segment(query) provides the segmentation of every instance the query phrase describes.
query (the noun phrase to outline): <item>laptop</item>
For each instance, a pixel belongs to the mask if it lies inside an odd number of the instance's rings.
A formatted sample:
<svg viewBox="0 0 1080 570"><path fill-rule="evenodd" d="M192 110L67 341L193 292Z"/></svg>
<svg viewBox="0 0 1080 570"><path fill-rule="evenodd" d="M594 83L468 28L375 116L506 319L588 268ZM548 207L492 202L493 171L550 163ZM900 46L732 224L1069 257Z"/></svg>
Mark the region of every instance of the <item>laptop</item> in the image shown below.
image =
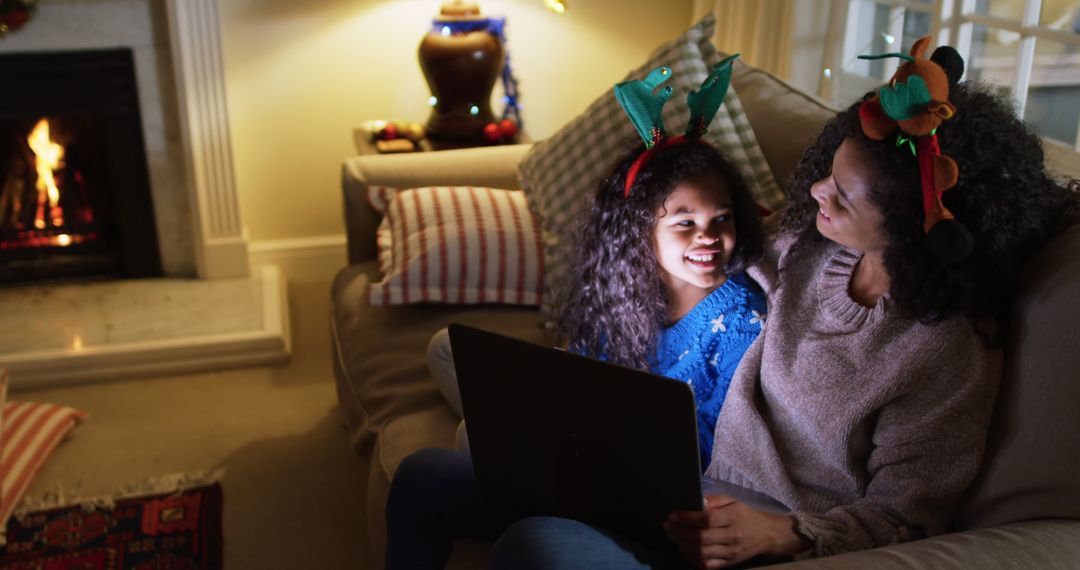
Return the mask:
<svg viewBox="0 0 1080 570"><path fill-rule="evenodd" d="M477 483L488 492L523 508L527 512L575 519L609 529L666 551L673 547L660 525L672 510L702 510L703 491L729 494L765 511L786 512L783 506L762 495L721 483L703 483L698 444L693 390L686 383L458 324L450 324L449 333Z"/></svg>

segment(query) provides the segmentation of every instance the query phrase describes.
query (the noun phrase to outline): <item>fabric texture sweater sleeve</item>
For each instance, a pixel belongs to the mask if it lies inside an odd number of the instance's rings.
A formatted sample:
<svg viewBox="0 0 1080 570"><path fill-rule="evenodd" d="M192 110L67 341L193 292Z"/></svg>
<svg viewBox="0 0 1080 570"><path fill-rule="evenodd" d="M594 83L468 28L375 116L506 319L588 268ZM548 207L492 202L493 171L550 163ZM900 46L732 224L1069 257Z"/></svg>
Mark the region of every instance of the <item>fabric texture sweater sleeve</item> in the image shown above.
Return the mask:
<svg viewBox="0 0 1080 570"><path fill-rule="evenodd" d="M865 466L868 479L863 495L852 504L837 506L821 514L807 510L791 512L798 531L813 542L812 550L801 557L830 555L913 540L945 532L963 492L972 481L982 458L993 401L993 392L985 390L986 378L992 375L980 340L973 335L958 334L955 329L967 324L958 322L956 327L942 327L926 344L928 351L921 366L912 365L921 377L877 411L871 434L872 447Z"/></svg>
<svg viewBox="0 0 1080 570"><path fill-rule="evenodd" d="M1001 351L989 350L967 321L959 316L928 324L900 315L886 294L874 307L863 307L851 299L847 287L862 253L822 241L779 254L779 277L768 290L769 318L762 334L751 346L735 374L717 424L712 459L707 475L772 497L787 506L799 532L814 545L800 557L831 555L906 541L945 532L961 494L974 477L981 460L1001 370Z"/></svg>

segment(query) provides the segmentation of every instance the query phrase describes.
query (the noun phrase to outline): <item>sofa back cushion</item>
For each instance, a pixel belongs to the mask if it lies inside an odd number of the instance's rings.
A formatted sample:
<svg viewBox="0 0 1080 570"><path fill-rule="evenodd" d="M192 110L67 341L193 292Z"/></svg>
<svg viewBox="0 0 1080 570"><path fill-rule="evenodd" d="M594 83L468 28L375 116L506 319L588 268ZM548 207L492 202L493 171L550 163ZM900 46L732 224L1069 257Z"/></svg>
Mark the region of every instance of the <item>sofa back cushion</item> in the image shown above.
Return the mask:
<svg viewBox="0 0 1080 570"><path fill-rule="evenodd" d="M786 189L789 177L809 144L818 136L827 121L836 115L836 110L825 103L769 73L736 60L731 85L737 92L747 119L756 137L758 144L775 180L781 187Z"/></svg>
<svg viewBox="0 0 1080 570"><path fill-rule="evenodd" d="M983 466L968 493L954 524L959 529L979 528L1041 518L1080 518L1080 416L1076 408L1080 398L1080 280L1080 225L1052 241L1027 266L1027 274L1014 306L1006 352L1004 376L993 419Z"/></svg>

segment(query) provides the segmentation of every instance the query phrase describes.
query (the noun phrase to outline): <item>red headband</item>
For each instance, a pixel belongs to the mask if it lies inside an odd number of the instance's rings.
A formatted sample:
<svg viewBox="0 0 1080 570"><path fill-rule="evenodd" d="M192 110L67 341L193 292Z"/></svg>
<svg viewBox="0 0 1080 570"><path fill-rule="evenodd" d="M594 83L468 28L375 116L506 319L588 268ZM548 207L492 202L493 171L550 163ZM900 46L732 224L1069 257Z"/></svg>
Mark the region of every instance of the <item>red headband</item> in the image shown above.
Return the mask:
<svg viewBox="0 0 1080 570"><path fill-rule="evenodd" d="M681 135L676 137L663 140L651 148L644 151L632 164L628 171L624 189L624 199L629 197L634 182L639 172L653 155L662 149L670 147L687 142L696 141L705 142L698 139L692 139Z"/></svg>

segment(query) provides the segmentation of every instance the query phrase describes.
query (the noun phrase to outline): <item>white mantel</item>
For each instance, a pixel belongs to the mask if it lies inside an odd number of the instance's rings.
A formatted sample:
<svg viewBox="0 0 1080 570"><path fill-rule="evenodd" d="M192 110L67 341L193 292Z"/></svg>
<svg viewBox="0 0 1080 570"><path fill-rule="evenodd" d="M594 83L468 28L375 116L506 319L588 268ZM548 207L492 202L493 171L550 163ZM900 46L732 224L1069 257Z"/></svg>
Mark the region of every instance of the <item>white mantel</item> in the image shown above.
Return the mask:
<svg viewBox="0 0 1080 570"><path fill-rule="evenodd" d="M172 50L178 94L180 124L184 143L189 199L194 206L192 210L197 273L203 278L246 276L249 262L246 239L242 228L234 174L221 47L218 0L167 0Z"/></svg>

